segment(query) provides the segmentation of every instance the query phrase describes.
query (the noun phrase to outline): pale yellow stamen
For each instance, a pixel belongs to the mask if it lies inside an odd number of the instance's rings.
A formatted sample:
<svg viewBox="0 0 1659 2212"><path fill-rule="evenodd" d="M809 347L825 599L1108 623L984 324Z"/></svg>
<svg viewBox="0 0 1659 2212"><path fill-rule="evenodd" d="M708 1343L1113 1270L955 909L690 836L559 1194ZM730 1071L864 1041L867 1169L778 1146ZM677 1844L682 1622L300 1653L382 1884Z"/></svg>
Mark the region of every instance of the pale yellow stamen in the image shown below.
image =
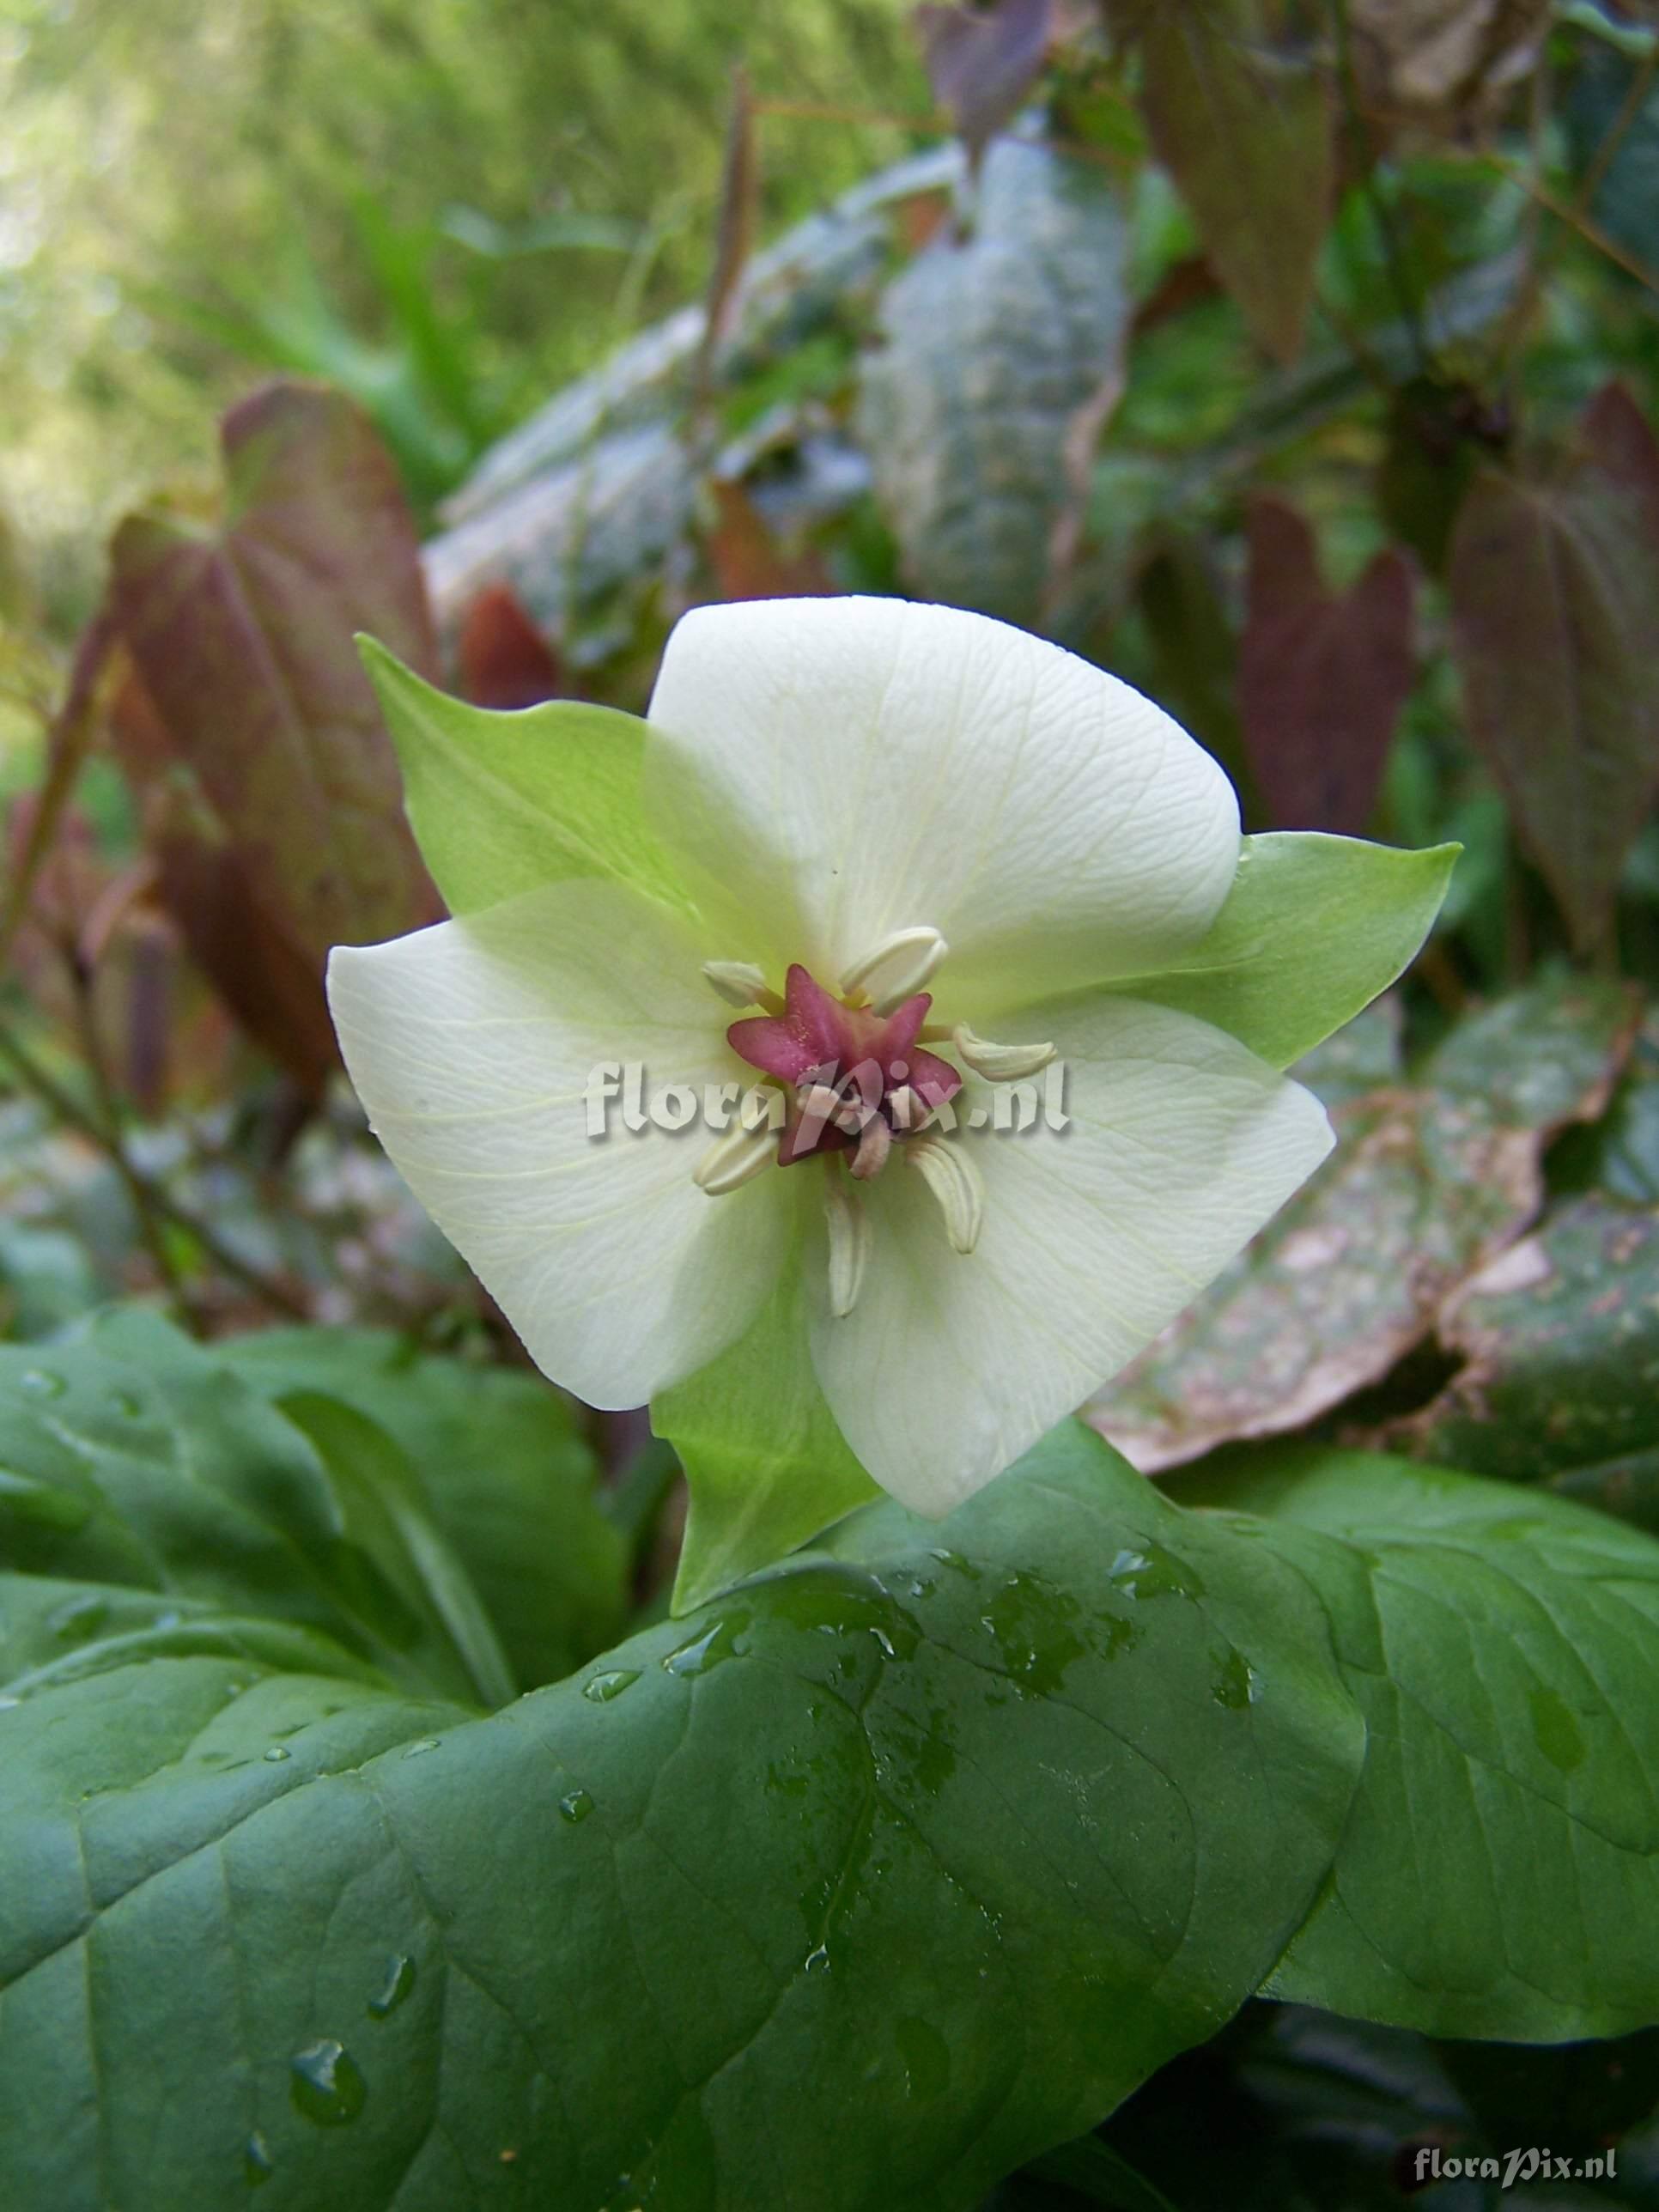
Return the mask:
<svg viewBox="0 0 1659 2212"><path fill-rule="evenodd" d="M708 1149L694 1170L694 1182L710 1196L720 1196L737 1189L776 1160L776 1137L763 1123L757 1128L745 1128L739 1121Z"/></svg>
<svg viewBox="0 0 1659 2212"><path fill-rule="evenodd" d="M933 1110L920 1093L912 1085L900 1085L888 1094L885 1103L896 1131L902 1133L918 1133L927 1126Z"/></svg>
<svg viewBox="0 0 1659 2212"><path fill-rule="evenodd" d="M942 1211L948 1239L955 1251L965 1256L975 1249L983 1225L985 1189L981 1172L959 1144L951 1143L938 1133L929 1133L907 1144L902 1153L908 1165L920 1170Z"/></svg>
<svg viewBox="0 0 1659 2212"><path fill-rule="evenodd" d="M826 1186L825 1216L829 1245L829 1294L831 1313L839 1319L849 1315L855 1306L868 1264L872 1238L871 1226L862 1201L836 1170Z"/></svg>
<svg viewBox="0 0 1659 2212"><path fill-rule="evenodd" d="M970 1070L989 1081L1014 1081L1036 1075L1054 1061L1057 1048L1052 1042L1025 1045L1000 1045L981 1039L965 1024L957 1025L951 1033L951 1041L959 1057Z"/></svg>
<svg viewBox="0 0 1659 2212"><path fill-rule="evenodd" d="M719 996L738 1009L757 1005L774 1013L783 1012L784 1000L768 986L764 971L755 963L736 961L711 961L702 964L702 975Z"/></svg>
<svg viewBox="0 0 1659 2212"><path fill-rule="evenodd" d="M842 974L841 987L848 995L862 991L869 997L878 1012L884 1014L923 988L945 958L950 947L939 932L927 926L902 929L890 934Z"/></svg>
<svg viewBox="0 0 1659 2212"><path fill-rule="evenodd" d="M851 1175L860 1180L871 1180L880 1173L886 1162L892 1143L892 1134L888 1124L879 1114L872 1114L864 1125L851 1166Z"/></svg>

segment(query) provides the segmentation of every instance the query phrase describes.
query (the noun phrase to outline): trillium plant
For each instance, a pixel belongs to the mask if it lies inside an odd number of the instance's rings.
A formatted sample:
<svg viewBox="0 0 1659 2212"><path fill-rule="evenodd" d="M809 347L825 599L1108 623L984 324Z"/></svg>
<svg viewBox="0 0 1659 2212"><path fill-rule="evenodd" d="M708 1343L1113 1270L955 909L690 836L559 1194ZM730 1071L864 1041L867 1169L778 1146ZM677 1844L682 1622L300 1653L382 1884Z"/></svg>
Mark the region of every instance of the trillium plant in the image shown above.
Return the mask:
<svg viewBox="0 0 1659 2212"><path fill-rule="evenodd" d="M1341 1343L1342 1179L1420 1150L1498 1183L1480 1218L1520 1235L1541 1134L1606 1089L1623 994L1564 975L1464 1019L1376 1089L1368 1030L1309 1066L1305 1056L1404 969L1435 920L1455 858L1314 834L1247 836L1217 764L1146 698L1048 642L939 606L852 599L700 609L672 632L646 719L568 701L495 714L448 699L368 644L416 836L452 919L389 943L333 952L331 996L351 1078L389 1154L551 1378L372 1328L297 1324L197 1341L131 1303L0 1358L0 2170L7 2212L445 2212L475 2203L599 2212L1002 2212L1015 2201L1165 2205L1156 2111L1187 2112L1192 2077L1160 2069L1225 2027L1265 2077L1300 2070L1370 2144L1525 2154L1524 2138L1479 2139L1428 2037L1565 2043L1659 2024L1659 1542L1519 1469L1499 1482L1306 1431L1233 1441L1151 1480L1081 1420L1166 1388L1173 1344L1205 1328L1235 1364ZM1528 1300L1601 1222L1572 1209L1485 1268L1486 1298ZM669 1615L638 1572L670 1459L684 1468L690 1507ZM605 1483L577 1404L639 1407L670 1444ZM1333 1132L1312 1086L1364 1069L1330 1168L1213 1297L1204 1289L1328 1157ZM1234 1290L1273 1257L1271 1335L1233 1327ZM1564 1400L1584 1459L1629 1435ZM1552 1304L1528 1322L1551 1359L1571 1332ZM1271 2165L1249 2202L1288 2202L1302 2185ZM1620 1253L1640 1253L1644 1207L1613 1221ZM1437 1277L1437 1217L1405 1263ZM1632 1455L1591 1471L1639 1496Z"/></svg>
<svg viewBox="0 0 1659 2212"><path fill-rule="evenodd" d="M880 1488L921 1516L946 1516L1102 1387L1185 1308L1323 1160L1334 1140L1322 1106L1285 1070L1398 975L1432 921L1454 859L1308 834L1242 838L1236 796L1218 763L1149 699L1076 656L998 622L942 606L848 597L702 608L672 632L646 720L571 703L494 715L441 696L371 644L367 656L404 764L410 816L453 919L385 945L334 951L330 999L350 1075L381 1143L550 1378L599 1408L645 1405L687 1468L693 1500L676 1601L682 1608L809 1540Z"/></svg>

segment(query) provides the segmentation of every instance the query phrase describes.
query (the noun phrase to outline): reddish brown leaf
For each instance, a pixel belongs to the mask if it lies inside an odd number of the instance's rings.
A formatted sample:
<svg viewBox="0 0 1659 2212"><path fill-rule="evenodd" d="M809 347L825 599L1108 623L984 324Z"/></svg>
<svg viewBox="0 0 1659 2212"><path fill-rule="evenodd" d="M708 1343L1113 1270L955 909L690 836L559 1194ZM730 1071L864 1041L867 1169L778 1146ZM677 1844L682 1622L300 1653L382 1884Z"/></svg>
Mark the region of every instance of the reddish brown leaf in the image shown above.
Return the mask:
<svg viewBox="0 0 1659 2212"><path fill-rule="evenodd" d="M1054 28L1054 0L1000 0L988 9L929 4L917 8L914 20L921 42L925 67L936 99L950 115L975 165L988 142L1013 118L1041 73Z"/></svg>
<svg viewBox="0 0 1659 2212"><path fill-rule="evenodd" d="M1652 492L1659 471L1650 432L1620 397L1602 393L1583 424L1583 450L1553 468L1525 473L1484 472L1466 500L1454 535L1449 572L1454 640L1470 732L1504 788L1516 825L1561 908L1576 949L1587 951L1606 935L1623 866L1659 785L1659 526Z"/></svg>
<svg viewBox="0 0 1659 2212"><path fill-rule="evenodd" d="M1208 256L1259 342L1282 363L1297 356L1333 192L1332 120L1327 85L1310 66L1269 52L1251 0L1161 0L1146 15L1142 33L1142 106L1155 150L1188 202Z"/></svg>
<svg viewBox="0 0 1659 2212"><path fill-rule="evenodd" d="M416 669L435 673L436 655L412 520L389 458L366 416L340 394L279 382L231 410L222 427L229 512L218 532L162 511L129 517L112 543L112 606L174 753L195 772L263 913L278 917L319 967L331 945L395 935L438 912L435 897L403 817L398 765L353 644L353 632L368 630Z"/></svg>
<svg viewBox="0 0 1659 2212"><path fill-rule="evenodd" d="M1583 449L1613 482L1621 486L1639 506L1643 528L1651 545L1659 550L1659 440L1627 387L1616 378L1603 386L1589 405L1580 424Z"/></svg>
<svg viewBox="0 0 1659 2212"><path fill-rule="evenodd" d="M1251 506L1247 621L1239 658L1238 694L1244 747L1273 827L1359 835L1373 811L1395 723L1413 681L1413 592L1411 569L1392 549L1378 555L1346 594L1328 592L1320 574L1315 535L1304 518L1287 502L1262 495Z"/></svg>
<svg viewBox="0 0 1659 2212"><path fill-rule="evenodd" d="M720 598L730 600L830 595L836 590L820 555L811 547L793 555L784 553L743 485L735 481L715 481L709 486L718 513L718 521L706 543Z"/></svg>
<svg viewBox="0 0 1659 2212"><path fill-rule="evenodd" d="M509 584L496 582L486 586L471 600L462 621L457 645L464 695L475 704L490 709L514 710L571 694L561 662Z"/></svg>
<svg viewBox="0 0 1659 2212"><path fill-rule="evenodd" d="M310 951L291 938L284 922L262 910L237 847L218 835L211 821L184 794L171 792L153 834L161 897L192 957L244 1031L272 1055L308 1098L317 1097L340 1061L319 969Z"/></svg>
<svg viewBox="0 0 1659 2212"><path fill-rule="evenodd" d="M7 885L0 900L0 965L22 922L39 871L46 865L96 730L100 707L117 637L106 609L88 625L77 644L63 703L53 718L48 737L47 769L38 805L29 810L21 842L10 852Z"/></svg>

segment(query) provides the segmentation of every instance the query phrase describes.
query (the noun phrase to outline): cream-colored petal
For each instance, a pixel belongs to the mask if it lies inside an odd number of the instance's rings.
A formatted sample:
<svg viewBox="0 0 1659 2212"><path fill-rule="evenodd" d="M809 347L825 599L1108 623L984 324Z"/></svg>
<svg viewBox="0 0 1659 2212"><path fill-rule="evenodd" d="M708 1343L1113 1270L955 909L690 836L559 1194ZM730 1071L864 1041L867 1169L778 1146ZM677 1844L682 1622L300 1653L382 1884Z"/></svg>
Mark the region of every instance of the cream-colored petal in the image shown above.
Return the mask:
<svg viewBox="0 0 1659 2212"><path fill-rule="evenodd" d="M869 1189L872 1251L856 1308L836 1318L820 1293L811 1320L811 1353L827 1401L848 1442L877 1481L914 1510L940 1516L994 1477L1133 1357L1200 1292L1324 1158L1334 1139L1320 1103L1209 1024L1162 1007L1103 998L1039 1009L1031 1018L1057 1046L1070 1126L1059 1133L1038 1123L1022 1133L967 1127L974 1112L991 1113L994 1087L970 1075L954 1105L962 1126L943 1142L966 1146L986 1182L982 1226L970 1256L952 1250L937 1201L921 1176L892 1169ZM809 1260L808 1291L823 1272Z"/></svg>
<svg viewBox="0 0 1659 2212"><path fill-rule="evenodd" d="M672 632L652 705L644 786L656 828L717 926L724 952L769 968L799 958L823 981L841 976L899 930L937 929L951 948L936 986L953 1019L981 1024L1034 998L1157 967L1201 938L1231 887L1240 844L1236 799L1217 763L1155 704L1089 663L1001 623L963 611L887 599L853 598L748 603L695 610Z"/></svg>
<svg viewBox="0 0 1659 2212"><path fill-rule="evenodd" d="M556 884L378 947L336 949L329 969L330 1000L349 1070L376 1133L422 1204L471 1266L544 1372L592 1405L630 1407L693 1372L740 1334L777 1273L789 1231L776 1170L713 1199L693 1179L714 1137L702 1117L702 1088L746 1078L723 1039L729 1014L701 975L704 951L663 908L616 884L581 879ZM644 1098L671 1082L696 1093L698 1111L683 1131L624 1128L622 1100L611 1101L607 1136L589 1136L587 1101L592 1070L640 1062Z"/></svg>

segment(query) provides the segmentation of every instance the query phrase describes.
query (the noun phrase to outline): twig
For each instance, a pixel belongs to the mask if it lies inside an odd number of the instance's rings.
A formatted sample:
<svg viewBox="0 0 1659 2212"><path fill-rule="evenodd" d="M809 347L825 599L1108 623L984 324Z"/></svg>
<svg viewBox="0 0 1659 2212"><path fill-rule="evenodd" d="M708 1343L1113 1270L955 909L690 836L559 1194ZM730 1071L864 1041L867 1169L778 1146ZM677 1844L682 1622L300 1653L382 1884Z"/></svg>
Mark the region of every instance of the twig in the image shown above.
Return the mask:
<svg viewBox="0 0 1659 2212"><path fill-rule="evenodd" d="M1592 246L1644 285L1659 292L1659 273L1644 264L1570 204L1565 203L1498 153L1484 150L1474 156L1498 171L1535 199L1546 210L1567 225Z"/></svg>
<svg viewBox="0 0 1659 2212"><path fill-rule="evenodd" d="M64 948L83 1057L97 1103L104 1146L129 1196L141 1238L170 1300L192 1334L201 1335L200 1322L179 1272L168 1249L149 1186L133 1164L125 1142L121 1105L108 1068L94 1000L94 969L73 949Z"/></svg>
<svg viewBox="0 0 1659 2212"><path fill-rule="evenodd" d="M0 967L3 963L27 908L36 877L52 846L60 818L76 783L94 730L102 679L117 638L112 619L106 611L100 611L83 634L76 649L64 702L48 724L48 763L46 781L17 870L0 902Z"/></svg>
<svg viewBox="0 0 1659 2212"><path fill-rule="evenodd" d="M1584 173L1574 195L1574 208L1581 216L1586 215L1645 98L1659 61L1659 45L1650 48L1636 67L1620 107Z"/></svg>
<svg viewBox="0 0 1659 2212"><path fill-rule="evenodd" d="M21 1080L65 1126L76 1129L109 1155L131 1189L132 1179L142 1186L148 1205L195 1240L220 1271L274 1310L303 1321L311 1318L308 1305L301 1297L240 1257L208 1224L173 1198L164 1187L143 1174L99 1121L35 1060L33 1055L5 1028L0 1028L0 1057L8 1061Z"/></svg>

